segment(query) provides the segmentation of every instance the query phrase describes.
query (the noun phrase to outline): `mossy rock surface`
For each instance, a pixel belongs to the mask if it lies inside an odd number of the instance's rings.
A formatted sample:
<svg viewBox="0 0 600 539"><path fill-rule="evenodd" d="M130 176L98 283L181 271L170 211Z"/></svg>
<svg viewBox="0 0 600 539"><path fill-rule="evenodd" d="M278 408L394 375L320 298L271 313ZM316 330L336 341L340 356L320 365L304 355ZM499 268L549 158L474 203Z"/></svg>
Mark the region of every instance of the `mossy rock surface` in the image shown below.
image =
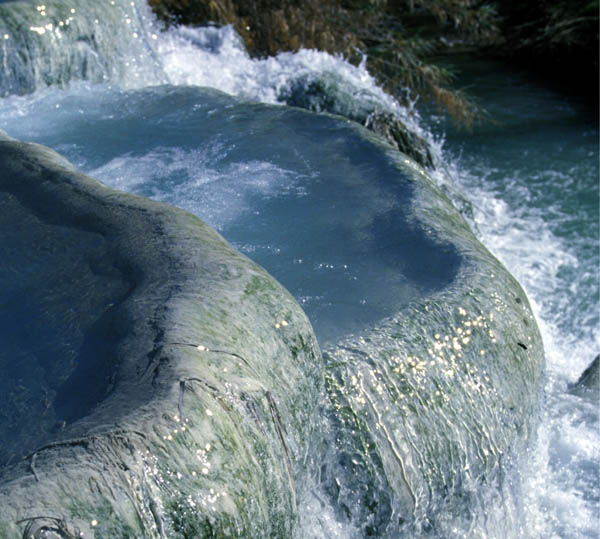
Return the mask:
<svg viewBox="0 0 600 539"><path fill-rule="evenodd" d="M24 386L32 403L43 398L44 411L30 407L43 431L19 427L2 437L17 437L0 470L0 525L5 537L19 537L46 529L98 538L137 537L280 537L292 535L296 516L296 485L306 472L298 466L311 438L321 375L321 357L310 323L292 297L263 270L231 248L215 231L185 211L109 189L81 173L50 149L13 140L3 135L0 144L0 205L30 225L13 234L0 234L2 248L18 240L20 247L11 251L20 263L30 247L41 251L29 261L40 276L29 280L49 293L38 292L28 303L32 317L50 308L49 318L70 320L70 325L55 324L51 330L60 336L43 355L34 341L13 342L13 347L34 365L49 366L53 360L64 366L67 374L53 378L48 370L32 379L35 369L5 379ZM70 286L43 277L65 258L70 258L59 270L82 270L64 277ZM98 341L109 339L111 346L98 351ZM89 272L89 288L78 286ZM73 319L63 315L70 309L78 315ZM3 369L11 364L3 357ZM19 279L7 285L18 287Z"/></svg>
<svg viewBox="0 0 600 539"><path fill-rule="evenodd" d="M461 261L451 283L406 305L368 331L323 348L326 365L326 390L329 406L327 439L336 442L326 446L321 478L323 488L336 504L338 520L358 527L364 537L447 537L470 530L475 534L486 533L486 503L506 504L513 494L520 459L534 438L540 409L544 354L541 336L524 291L499 261L478 241L455 208L421 168L399 154L396 164L412 178L415 188L414 217L429 227L430 236L454 246Z"/></svg>

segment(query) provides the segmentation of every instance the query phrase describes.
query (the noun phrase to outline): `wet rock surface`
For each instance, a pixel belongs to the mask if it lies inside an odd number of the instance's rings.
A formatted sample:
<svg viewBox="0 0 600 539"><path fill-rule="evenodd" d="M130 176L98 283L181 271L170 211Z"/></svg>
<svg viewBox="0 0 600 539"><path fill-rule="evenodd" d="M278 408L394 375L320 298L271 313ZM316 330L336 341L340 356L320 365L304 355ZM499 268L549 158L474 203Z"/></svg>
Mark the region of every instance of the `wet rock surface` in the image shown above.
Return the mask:
<svg viewBox="0 0 600 539"><path fill-rule="evenodd" d="M62 536L129 537L201 537L213 533L253 536L268 532L281 537L290 534L295 522L295 484L305 472L297 465L309 442L320 379L320 354L310 324L291 296L259 267L231 249L218 234L191 215L168 206L108 189L75 170L69 163L47 148L3 138L0 142L0 191L3 203L35 224L19 232L28 240L27 247L39 248L45 236L49 249L63 249L54 262L71 285L63 287L50 283L52 300L45 304L42 292L29 299L59 324L61 311L73 306L79 326L55 329L72 340L44 350L60 365L65 359L64 347L72 351L67 372L57 373L61 385L48 375L38 379L25 361L12 365L3 355L2 369L23 369L19 375L32 385L49 386L37 396L48 405L48 415L62 420L59 430L41 438L23 412L19 417L26 427L11 433L23 446L0 471L0 536L17 537L54 532ZM25 337L13 346L41 362L38 344ZM97 346L96 336L110 336L110 350ZM76 297L86 287L98 301ZM84 265L95 279L104 279L109 283L87 282ZM81 250L64 250L70 241L83 245ZM41 273L54 271L42 262L36 267ZM13 310L3 303L2 314L8 317ZM93 256L87 256L86 244L94 245ZM13 239L3 235L3 249Z"/></svg>

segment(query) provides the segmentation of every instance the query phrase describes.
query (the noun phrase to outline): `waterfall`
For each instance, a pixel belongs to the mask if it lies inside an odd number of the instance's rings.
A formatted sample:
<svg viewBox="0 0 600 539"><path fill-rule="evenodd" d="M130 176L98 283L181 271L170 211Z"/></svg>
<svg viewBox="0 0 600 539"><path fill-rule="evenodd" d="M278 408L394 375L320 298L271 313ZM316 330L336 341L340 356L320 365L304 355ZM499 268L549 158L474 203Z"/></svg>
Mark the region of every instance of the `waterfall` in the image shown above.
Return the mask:
<svg viewBox="0 0 600 539"><path fill-rule="evenodd" d="M0 5L0 91L2 95L30 93L48 86L64 86L72 81L113 82L129 87L139 85L153 79L157 82L165 81L155 54L153 42L157 39L158 29L154 26L152 14L143 0L105 0L94 2L83 0L56 1L50 0L46 3L18 1Z"/></svg>

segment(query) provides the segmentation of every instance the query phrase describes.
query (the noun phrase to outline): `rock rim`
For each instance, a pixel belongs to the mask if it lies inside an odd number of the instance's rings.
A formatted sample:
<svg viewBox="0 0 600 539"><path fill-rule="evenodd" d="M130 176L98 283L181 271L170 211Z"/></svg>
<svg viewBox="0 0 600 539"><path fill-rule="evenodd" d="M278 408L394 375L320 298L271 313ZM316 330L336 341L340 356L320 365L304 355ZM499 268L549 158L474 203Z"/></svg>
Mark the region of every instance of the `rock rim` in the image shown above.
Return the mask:
<svg viewBox="0 0 600 539"><path fill-rule="evenodd" d="M309 321L290 294L262 269L231 248L221 236L197 218L181 210L108 188L79 172L51 149L17 141L0 133L0 194L50 227L57 226L98 233L110 243L115 265L131 285L129 292L113 310L114 329L118 331L117 360L111 388L90 413L67 425L63 431L20 461L0 469L0 535L4 537L28 537L51 531L62 537L197 537L230 534L241 536L290 536L296 514L295 485L303 473L298 464L307 450L314 422L314 410L322 377L320 352Z"/></svg>

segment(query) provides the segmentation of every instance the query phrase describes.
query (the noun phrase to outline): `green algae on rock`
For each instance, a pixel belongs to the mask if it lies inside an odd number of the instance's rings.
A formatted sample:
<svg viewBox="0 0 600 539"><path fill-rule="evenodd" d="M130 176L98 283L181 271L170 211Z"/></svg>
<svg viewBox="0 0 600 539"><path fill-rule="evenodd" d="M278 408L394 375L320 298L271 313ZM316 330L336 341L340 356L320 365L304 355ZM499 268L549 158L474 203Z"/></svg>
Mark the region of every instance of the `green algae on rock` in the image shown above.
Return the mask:
<svg viewBox="0 0 600 539"><path fill-rule="evenodd" d="M301 77L287 87L283 88L279 98L288 105L293 106L316 112L326 112L348 118L362 125L386 141L396 149L408 156L422 166L428 168L434 168L433 158L428 143L421 137L409 129L398 116L390 112L380 111L375 103L370 103L367 99L360 101L351 93L351 89L344 87L343 81L336 80L335 75L325 73L320 78L309 80Z"/></svg>
<svg viewBox="0 0 600 539"><path fill-rule="evenodd" d="M415 218L427 223L432 235L455 246L463 261L451 285L431 292L425 299L408 304L367 332L341 340L336 345L325 347L327 397L330 406L327 437L336 441L327 447L328 456L320 474L326 492L336 503L338 520L359 526L363 536L386 537L445 537L468 530L475 536L486 536L486 519L494 520L484 503L514 497L512 482L517 469L515 464L535 437L540 400L544 357L543 345L533 314L521 286L475 237L457 211L425 173L407 159L399 158L396 163L412 177L416 187ZM512 516L504 513L500 518L509 520Z"/></svg>
<svg viewBox="0 0 600 539"><path fill-rule="evenodd" d="M30 247L62 252L64 242L76 241L80 249L63 251L76 261L65 269L90 267L89 289L81 288L82 274L62 275L72 286L73 296L61 297L71 289L44 278L44 255L35 260L40 277L36 285L50 289L52 301L45 302L43 290L32 301L40 309L55 309L56 318L71 320L65 327L52 328L61 335L53 349L57 363L69 363L68 379L38 376L29 388L29 401L43 400L42 423L48 417L60 423L58 430L48 426L40 436L32 427L3 433L3 438L16 437L21 444L12 444L14 458L0 470L0 529L4 537L30 536L43 530L99 538L154 537L291 536L296 520L296 485L305 472L300 464L310 441L321 377L320 353L309 322L292 297L263 270L232 249L217 233L193 216L175 208L109 189L84 175L50 149L1 137L0 146L0 199L2 207L36 224L20 230L18 239L23 252ZM25 339L12 345L41 369L47 366L35 342ZM26 385L36 369L17 373L4 356L5 384ZM94 360L94 345L100 337L111 337L111 347L101 351L108 366ZM18 268L14 281L2 284L20 294ZM85 408L78 408L91 386L97 389ZM69 309L77 315L75 321L60 311Z"/></svg>

